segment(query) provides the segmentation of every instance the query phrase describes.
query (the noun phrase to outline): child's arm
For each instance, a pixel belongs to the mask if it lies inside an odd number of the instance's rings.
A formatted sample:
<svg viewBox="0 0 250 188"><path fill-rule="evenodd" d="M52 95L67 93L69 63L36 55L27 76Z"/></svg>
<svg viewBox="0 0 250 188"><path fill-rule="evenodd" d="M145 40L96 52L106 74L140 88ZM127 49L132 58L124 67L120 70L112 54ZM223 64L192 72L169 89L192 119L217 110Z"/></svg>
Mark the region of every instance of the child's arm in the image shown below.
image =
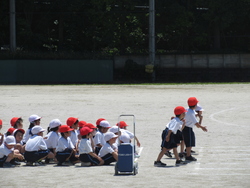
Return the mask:
<svg viewBox="0 0 250 188"><path fill-rule="evenodd" d="M89 154L90 155L95 158L96 158L100 161L99 165L105 164L104 163L103 159L96 154L97 153L91 152L87 154Z"/></svg>
<svg viewBox="0 0 250 188"><path fill-rule="evenodd" d="M197 117L198 115L199 119L199 124L202 124L203 116L202 115L202 111L198 111Z"/></svg>
<svg viewBox="0 0 250 188"><path fill-rule="evenodd" d="M137 143L137 146L140 147L140 143L137 137L135 135L135 139Z"/></svg>
<svg viewBox="0 0 250 188"><path fill-rule="evenodd" d="M196 123L195 125L199 128L200 128L205 132L207 132L208 131L206 127L201 125L202 124Z"/></svg>
<svg viewBox="0 0 250 188"><path fill-rule="evenodd" d="M0 141L0 145L2 145L4 136L1 132L0 134L1 138Z"/></svg>
<svg viewBox="0 0 250 188"><path fill-rule="evenodd" d="M118 153L117 152L113 152L112 155L117 162L118 160Z"/></svg>
<svg viewBox="0 0 250 188"><path fill-rule="evenodd" d="M184 123L183 124L181 130L182 131L184 129L186 121L185 123L185 119L180 120Z"/></svg>
<svg viewBox="0 0 250 188"><path fill-rule="evenodd" d="M172 133L172 130L168 130L168 135L166 137L166 142L169 142L171 133Z"/></svg>

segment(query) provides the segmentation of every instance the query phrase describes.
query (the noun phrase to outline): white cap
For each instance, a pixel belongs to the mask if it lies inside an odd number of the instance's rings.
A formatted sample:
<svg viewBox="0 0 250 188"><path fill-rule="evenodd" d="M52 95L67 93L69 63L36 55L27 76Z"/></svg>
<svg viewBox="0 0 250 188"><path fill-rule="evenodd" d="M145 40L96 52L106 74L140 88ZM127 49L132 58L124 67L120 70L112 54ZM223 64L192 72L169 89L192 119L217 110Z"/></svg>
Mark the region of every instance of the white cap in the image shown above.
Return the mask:
<svg viewBox="0 0 250 188"><path fill-rule="evenodd" d="M11 136L7 136L5 139L5 142L9 145L15 145L16 143L15 137L10 135Z"/></svg>
<svg viewBox="0 0 250 188"><path fill-rule="evenodd" d="M108 121L104 120L100 122L100 126L101 126L105 128L110 128L111 127Z"/></svg>
<svg viewBox="0 0 250 188"><path fill-rule="evenodd" d="M130 139L129 135L125 133L126 134L122 134L119 138L123 143L130 143Z"/></svg>
<svg viewBox="0 0 250 188"><path fill-rule="evenodd" d="M40 126L37 125L35 126L31 129L31 133L34 135L40 133L40 132L44 132L46 130L44 129Z"/></svg>
<svg viewBox="0 0 250 188"><path fill-rule="evenodd" d="M203 106L200 106L198 103L195 109L195 111L203 111L205 110L201 107Z"/></svg>
<svg viewBox="0 0 250 188"><path fill-rule="evenodd" d="M115 138L119 137L112 132L107 132L106 134L105 132L104 139L106 142L113 138Z"/></svg>
<svg viewBox="0 0 250 188"><path fill-rule="evenodd" d="M118 126L114 125L116 126L112 126L109 130L109 131L114 133L118 133Z"/></svg>
<svg viewBox="0 0 250 188"><path fill-rule="evenodd" d="M54 119L50 121L52 122L49 123L49 127L52 128L54 128L60 126L62 124L60 120L58 119Z"/></svg>
<svg viewBox="0 0 250 188"><path fill-rule="evenodd" d="M29 122L32 123L36 120L41 119L41 117L38 117L40 116L33 114L35 115L31 115L29 118Z"/></svg>

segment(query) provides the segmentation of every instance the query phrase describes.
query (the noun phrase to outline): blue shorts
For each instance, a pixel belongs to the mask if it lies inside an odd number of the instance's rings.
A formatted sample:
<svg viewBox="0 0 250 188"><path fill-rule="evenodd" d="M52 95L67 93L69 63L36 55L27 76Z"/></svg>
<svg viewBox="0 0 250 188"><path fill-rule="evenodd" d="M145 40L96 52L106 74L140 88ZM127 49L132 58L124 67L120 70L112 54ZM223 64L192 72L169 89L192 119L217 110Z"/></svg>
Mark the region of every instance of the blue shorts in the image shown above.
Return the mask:
<svg viewBox="0 0 250 188"><path fill-rule="evenodd" d="M3 167L3 165L5 162L7 158L7 156L2 157L4 158L0 158L0 167Z"/></svg>
<svg viewBox="0 0 250 188"><path fill-rule="evenodd" d="M95 158L88 154L80 154L80 157L79 158L81 162L91 162L91 164L95 165L99 165L100 161L96 158Z"/></svg>
<svg viewBox="0 0 250 188"><path fill-rule="evenodd" d="M47 149L47 150L31 151L32 152L26 151L25 150L24 156L26 161L29 162L35 162L45 157L49 154L50 151Z"/></svg>
<svg viewBox="0 0 250 188"><path fill-rule="evenodd" d="M177 146L176 139L176 135L172 133L170 134L170 138L168 142L166 142L166 137L168 134L168 129L167 127L164 131L163 129L162 136L162 140L161 147L163 147L169 149L176 148Z"/></svg>
<svg viewBox="0 0 250 188"><path fill-rule="evenodd" d="M65 150L61 152L57 152L55 158L56 156L57 161L61 163L65 162L68 157L69 159L69 161L73 162L78 160L79 159L75 157L74 152L72 152L72 149L65 149Z"/></svg>
<svg viewBox="0 0 250 188"><path fill-rule="evenodd" d="M111 163L116 161L112 154L109 153L105 155L106 156L101 157L104 161L104 165L109 165Z"/></svg>
<svg viewBox="0 0 250 188"><path fill-rule="evenodd" d="M195 135L192 128L188 127L185 127L182 132L184 140L186 147L195 147Z"/></svg>

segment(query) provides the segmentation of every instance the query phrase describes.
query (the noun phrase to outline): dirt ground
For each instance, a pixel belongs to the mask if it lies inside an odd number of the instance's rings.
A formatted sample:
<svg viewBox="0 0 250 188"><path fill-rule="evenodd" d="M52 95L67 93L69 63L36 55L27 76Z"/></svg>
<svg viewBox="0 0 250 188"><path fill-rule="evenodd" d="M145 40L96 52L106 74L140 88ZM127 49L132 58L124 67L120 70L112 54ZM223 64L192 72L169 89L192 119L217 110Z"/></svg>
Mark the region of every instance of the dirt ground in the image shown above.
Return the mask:
<svg viewBox="0 0 250 188"><path fill-rule="evenodd" d="M134 114L136 118L136 135L139 139L143 148L140 158L138 159L139 171L137 175L114 175L114 165L95 167L80 167L80 164L67 167L58 167L53 164L37 167L27 167L24 162L20 167L10 168L0 168L0 187L105 187L161 187L250 187L250 127L249 123L250 99L250 84L219 84L215 85L89 85L51 86L0 86L0 117L3 121L2 134L10 127L9 121L13 117L22 117L24 121L24 129L28 128L28 117L34 113L42 117L41 126L46 129L51 119L58 118L64 123L68 117L73 116L85 121L93 123L99 118L104 117L113 125L117 124L119 114ZM200 129L195 128L196 138L195 156L198 160L179 167L175 167L175 160L164 156L161 162L168 163L165 168L152 166L160 150L161 133L173 114L173 109L177 106L187 106L187 99L192 96L197 97L201 106L205 109L203 123L208 128L208 132L204 132ZM132 129L132 120L127 120Z"/></svg>

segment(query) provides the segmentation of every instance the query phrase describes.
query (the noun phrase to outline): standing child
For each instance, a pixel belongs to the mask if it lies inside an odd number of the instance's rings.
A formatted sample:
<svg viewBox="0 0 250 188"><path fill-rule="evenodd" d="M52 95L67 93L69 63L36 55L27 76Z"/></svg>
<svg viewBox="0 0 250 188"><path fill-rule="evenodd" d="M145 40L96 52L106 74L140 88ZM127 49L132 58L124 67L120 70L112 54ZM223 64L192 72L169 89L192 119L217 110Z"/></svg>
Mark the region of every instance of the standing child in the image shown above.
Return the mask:
<svg viewBox="0 0 250 188"><path fill-rule="evenodd" d="M58 119L54 119L49 123L48 132L48 133L45 138L45 141L49 150L53 153L54 156L53 157L54 161L56 158L55 159L56 152L56 148L58 143L59 137L60 136L59 133L59 128L61 125L62 124L60 120ZM49 157L44 160L46 161L44 162L48 164L50 161Z"/></svg>
<svg viewBox="0 0 250 188"><path fill-rule="evenodd" d="M104 162L101 157L99 157L95 152L94 154L93 149L90 142L89 138L93 137L92 136L93 129L90 128L86 126L82 128L81 127L80 134L82 137L79 145L80 161L82 162L81 166L99 165L103 165L104 163Z"/></svg>
<svg viewBox="0 0 250 188"><path fill-rule="evenodd" d="M56 158L58 162L57 165L59 166L63 166L63 163L67 161L70 161L73 165L79 161L78 157L76 155L76 151L74 146L72 142L71 141L70 136L72 129L67 125L61 125L59 129L60 134L61 132L61 137L59 138L57 147L56 148Z"/></svg>
<svg viewBox="0 0 250 188"><path fill-rule="evenodd" d="M36 166L44 165L43 164L42 160L46 158L47 157L52 158L53 156L53 154L49 151L45 142L43 138L43 132L46 130L41 127L42 126L36 125L31 129L31 133L32 135L27 142L25 147L25 151L24 156L27 162L26 165L29 166L33 166L33 162L34 164Z"/></svg>
<svg viewBox="0 0 250 188"><path fill-rule="evenodd" d="M106 142L104 139L104 135L108 130L111 127L108 121L104 120L103 119L100 123L99 127L98 125L99 128L94 138L95 150L95 152L97 155L102 147Z"/></svg>
<svg viewBox="0 0 250 188"><path fill-rule="evenodd" d="M174 114L177 116L171 120L167 125L165 130L163 131L162 136L162 143L161 145L162 149L158 156L156 161L154 162L154 166L166 166L166 164L161 162L161 159L166 152L172 148L176 159L176 165L181 165L186 164L185 162L180 159L178 154L177 149L178 144L180 144L180 139L178 133L177 135L177 131L185 126L185 122L183 121L182 121L185 116L185 112L186 112L185 108L181 106L177 106L174 110Z"/></svg>
<svg viewBox="0 0 250 188"><path fill-rule="evenodd" d="M118 160L118 152L114 149L113 144L115 143L118 136L116 135L112 132L108 132L104 135L104 139L106 143L104 145L101 149L98 155L100 157L104 160L104 165L109 165L109 164Z"/></svg>
<svg viewBox="0 0 250 188"><path fill-rule="evenodd" d="M29 118L29 120L30 124L28 129L25 133L23 140L23 141L25 144L32 135L31 130L35 125L40 125L41 116L40 118L39 116L34 114L35 115L31 115Z"/></svg>
<svg viewBox="0 0 250 188"><path fill-rule="evenodd" d="M14 165L10 162L14 160L14 158L19 158L17 159L23 160L23 157L18 151L14 150L14 147L16 143L14 136L10 136L12 135L8 136L7 136L4 142L0 147L0 167L12 167L16 166Z"/></svg>
<svg viewBox="0 0 250 188"><path fill-rule="evenodd" d="M191 151L192 147L195 147L195 135L193 131L193 127L196 126L206 132L207 132L207 128L201 125L198 121L196 117L196 114L195 109L198 103L198 100L194 97L190 97L187 102L189 107L185 117L186 121L186 125L184 129L183 130L183 136L186 147L186 160L192 161L196 161L197 159L192 156L191 155Z"/></svg>

